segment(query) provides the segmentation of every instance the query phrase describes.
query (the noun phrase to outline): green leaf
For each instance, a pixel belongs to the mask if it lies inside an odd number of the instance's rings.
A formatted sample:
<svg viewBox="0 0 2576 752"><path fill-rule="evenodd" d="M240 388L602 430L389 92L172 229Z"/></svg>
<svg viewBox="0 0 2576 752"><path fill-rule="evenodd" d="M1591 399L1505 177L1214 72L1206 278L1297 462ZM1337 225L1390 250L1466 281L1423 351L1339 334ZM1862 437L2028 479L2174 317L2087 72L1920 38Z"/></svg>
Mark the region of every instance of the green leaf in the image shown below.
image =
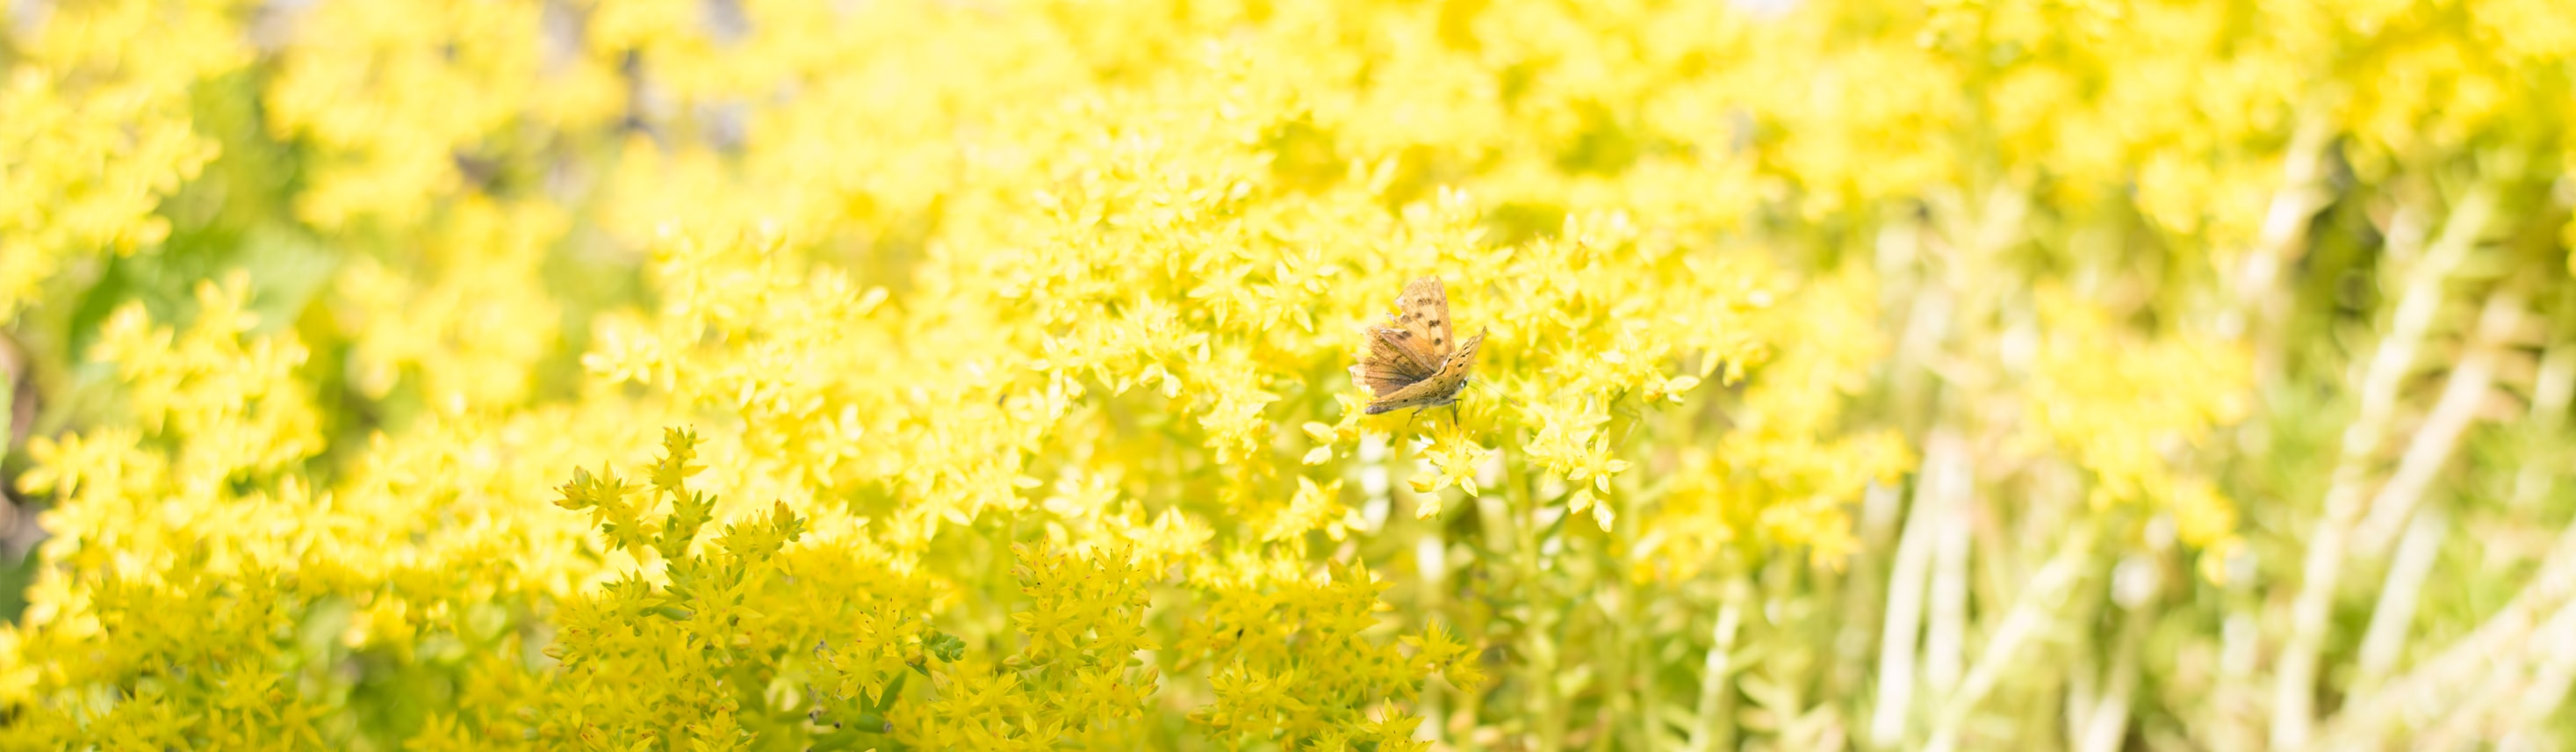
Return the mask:
<svg viewBox="0 0 2576 752"><path fill-rule="evenodd" d="M956 662L962 658L965 647L964 641L956 636L932 629L929 636L924 639L924 650L944 662Z"/></svg>

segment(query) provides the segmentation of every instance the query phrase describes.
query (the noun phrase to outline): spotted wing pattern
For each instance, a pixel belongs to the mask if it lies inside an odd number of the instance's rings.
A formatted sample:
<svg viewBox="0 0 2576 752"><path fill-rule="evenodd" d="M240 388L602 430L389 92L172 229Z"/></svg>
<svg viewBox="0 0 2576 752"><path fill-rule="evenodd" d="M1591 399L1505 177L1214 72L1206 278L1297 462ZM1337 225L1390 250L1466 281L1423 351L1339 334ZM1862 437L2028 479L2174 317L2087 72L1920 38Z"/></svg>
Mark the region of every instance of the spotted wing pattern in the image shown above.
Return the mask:
<svg viewBox="0 0 2576 752"><path fill-rule="evenodd" d="M1400 409L1438 406L1452 403L1470 375L1478 349L1485 335L1481 333L1460 344L1457 348L1431 376L1388 392L1378 392L1373 400L1365 406L1364 413L1373 415Z"/></svg>
<svg viewBox="0 0 2576 752"><path fill-rule="evenodd" d="M1437 366L1424 366L1398 342L1399 330L1372 328L1369 332L1369 351L1358 366L1353 367L1353 374L1358 383L1370 392L1373 398L1379 398L1435 376Z"/></svg>
<svg viewBox="0 0 2576 752"><path fill-rule="evenodd" d="M1395 343L1404 348L1427 371L1435 371L1444 365L1458 344L1453 340L1449 306L1443 283L1436 277L1426 276L1409 281L1399 296L1396 315L1391 323Z"/></svg>

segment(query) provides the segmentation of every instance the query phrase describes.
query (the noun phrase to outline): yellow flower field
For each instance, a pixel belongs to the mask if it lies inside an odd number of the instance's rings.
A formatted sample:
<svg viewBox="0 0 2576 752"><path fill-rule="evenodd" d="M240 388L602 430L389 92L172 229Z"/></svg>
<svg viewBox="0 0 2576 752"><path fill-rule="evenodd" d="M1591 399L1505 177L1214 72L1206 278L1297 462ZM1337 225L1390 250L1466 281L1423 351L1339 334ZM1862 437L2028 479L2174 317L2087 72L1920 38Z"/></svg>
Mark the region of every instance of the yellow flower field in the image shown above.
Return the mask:
<svg viewBox="0 0 2576 752"><path fill-rule="evenodd" d="M10 429L0 559L0 749L2204 750L2562 748L2576 744L2576 288L2567 251L2576 243L2576 17L2551 0L1595 0L35 0L10 4L0 45L0 330ZM1351 372L1415 278L1443 280L1456 338L1485 334L1455 404L1374 413Z"/></svg>

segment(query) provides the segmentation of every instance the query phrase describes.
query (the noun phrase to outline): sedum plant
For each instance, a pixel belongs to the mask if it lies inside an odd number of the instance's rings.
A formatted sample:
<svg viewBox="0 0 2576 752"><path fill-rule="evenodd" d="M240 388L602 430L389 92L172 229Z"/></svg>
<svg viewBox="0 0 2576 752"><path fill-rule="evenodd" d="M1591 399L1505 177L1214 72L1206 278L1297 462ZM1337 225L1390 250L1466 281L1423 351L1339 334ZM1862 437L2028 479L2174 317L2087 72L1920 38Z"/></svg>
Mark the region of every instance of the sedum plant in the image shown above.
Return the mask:
<svg viewBox="0 0 2576 752"><path fill-rule="evenodd" d="M17 4L0 35L0 320L13 342L9 512L0 532L14 616L0 631L0 747L36 749L2062 749L2557 748L2576 738L2576 539L2566 467L2576 372L2567 106L2576 23L2542 0L1825 2L1073 2L51 0ZM1456 331L1488 333L1456 405L1373 415L1347 373L1409 279L1443 278Z"/></svg>

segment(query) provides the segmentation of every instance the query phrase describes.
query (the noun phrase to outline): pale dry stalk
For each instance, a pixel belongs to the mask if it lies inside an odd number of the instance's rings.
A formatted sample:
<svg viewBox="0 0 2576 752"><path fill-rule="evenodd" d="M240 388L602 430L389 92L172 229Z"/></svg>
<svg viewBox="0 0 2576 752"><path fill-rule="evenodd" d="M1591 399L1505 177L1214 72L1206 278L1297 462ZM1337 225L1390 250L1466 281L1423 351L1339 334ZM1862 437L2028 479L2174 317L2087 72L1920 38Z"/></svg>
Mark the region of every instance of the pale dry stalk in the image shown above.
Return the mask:
<svg viewBox="0 0 2576 752"><path fill-rule="evenodd" d="M2456 449L2490 392L2498 366L2525 314L2521 295L2504 290L2488 298L2460 360L2451 371L2435 406L2409 443L2396 470L2375 496L2356 532L2357 552L2367 556L2385 552Z"/></svg>
<svg viewBox="0 0 2576 752"><path fill-rule="evenodd" d="M1916 683L1918 635L1921 631L1936 536L1956 498L1966 496L1971 473L1965 439L1943 428L1927 439L1914 504L1900 535L1888 587L1888 604L1880 641L1879 687L1869 735L1874 746L1891 747L1903 742Z"/></svg>
<svg viewBox="0 0 2576 752"><path fill-rule="evenodd" d="M2505 661L2518 664L2530 652L2556 649L2557 642L2544 638L2559 634L2552 626L2572 607L2571 596L2576 596L2576 524L2563 531L2530 581L2514 598L2471 632L2379 688L2351 696L2321 738L2319 747L2328 748L2385 734L2391 726L2417 719L2438 717L2455 707L2463 690ZM2576 623L2567 628L2576 633Z"/></svg>
<svg viewBox="0 0 2576 752"><path fill-rule="evenodd" d="M2398 392L2441 308L2445 284L2477 245L2494 213L2497 198L2492 185L2480 184L2456 208L2437 239L2404 276L2406 282L2384 338L2359 379L2360 411L2344 433L2340 456L2303 564L2303 578L2292 608L2291 634L2276 665L2271 742L2275 749L2305 748L2313 735L2315 678L2330 622L2332 601L2347 554L2347 537L2366 509L2370 466L2393 426ZM2407 233L2391 233L2392 243L2404 238Z"/></svg>
<svg viewBox="0 0 2576 752"><path fill-rule="evenodd" d="M1927 750L1946 752L1957 748L1960 733L1980 702L1993 691L2020 658L2020 650L2045 630L2081 578L2093 553L2093 529L2078 529L2035 574L1985 644L1957 691L1942 700Z"/></svg>

